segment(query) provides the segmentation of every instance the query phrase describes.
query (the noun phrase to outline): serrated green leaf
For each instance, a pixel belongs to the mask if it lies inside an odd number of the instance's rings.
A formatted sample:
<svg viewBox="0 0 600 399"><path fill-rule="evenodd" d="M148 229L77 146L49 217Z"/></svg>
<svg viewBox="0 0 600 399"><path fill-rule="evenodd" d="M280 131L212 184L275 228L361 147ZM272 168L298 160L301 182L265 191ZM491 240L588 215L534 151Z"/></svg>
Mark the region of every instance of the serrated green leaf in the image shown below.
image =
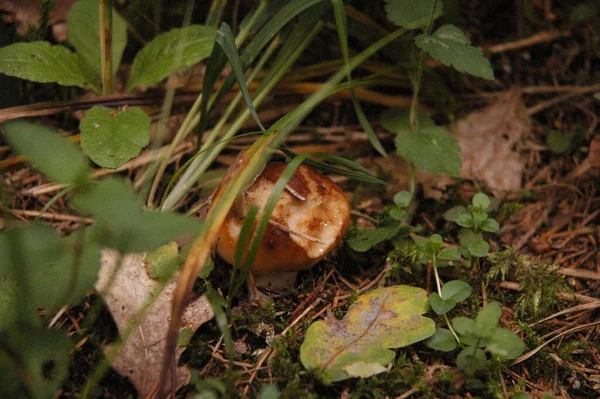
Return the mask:
<svg viewBox="0 0 600 399"><path fill-rule="evenodd" d="M396 193L394 197L394 201L396 204L405 208L409 206L412 200L412 195L410 192L406 191L401 191L397 193Z"/></svg>
<svg viewBox="0 0 600 399"><path fill-rule="evenodd" d="M342 322L332 317L314 323L308 328L304 341L300 349L300 358L306 369L322 368L327 382L339 381L351 377L344 369L347 365L360 361L379 364L385 366L394 358L395 352L389 349L403 347L430 337L435 331L435 323L430 319L422 316L428 309L427 293L421 288L405 286L394 286L374 290L360 297L350 307Z"/></svg>
<svg viewBox="0 0 600 399"><path fill-rule="evenodd" d="M412 163L417 167L433 173L446 173L453 176L458 176L461 163L460 154L460 147L457 141L449 135L447 131L437 125L425 114L419 113L419 133L410 131L408 114L405 110L392 110L385 111L382 117L382 123L384 128L396 134L395 140L397 153L406 160Z"/></svg>
<svg viewBox="0 0 600 399"><path fill-rule="evenodd" d="M498 231L500 227L498 223L495 219L489 218L485 220L480 224L481 231L482 230L488 232L496 232Z"/></svg>
<svg viewBox="0 0 600 399"><path fill-rule="evenodd" d="M132 158L139 154L142 148L148 145L150 137L150 119L146 113L138 107L130 107L126 110L116 110L101 106L95 106L87 112L80 125L81 135L81 146L85 154L98 165L109 169L116 169Z"/></svg>
<svg viewBox="0 0 600 399"><path fill-rule="evenodd" d="M525 345L521 338L509 330L502 328L496 328L489 340L486 347L490 352L505 359L513 359L522 354L525 349Z"/></svg>
<svg viewBox="0 0 600 399"><path fill-rule="evenodd" d="M556 154L560 154L564 153L570 149L571 143L571 137L556 130L552 130L548 135L546 139L546 143L552 152Z"/></svg>
<svg viewBox="0 0 600 399"><path fill-rule="evenodd" d="M452 334L448 329L442 328L436 328L435 333L429 338L424 342L428 347L432 349L437 350L444 352L449 352L454 350L457 346L456 340Z"/></svg>
<svg viewBox="0 0 600 399"><path fill-rule="evenodd" d="M462 259L460 253L456 250L449 248L443 248L437 255L438 259L443 260L450 260L454 261Z"/></svg>
<svg viewBox="0 0 600 399"><path fill-rule="evenodd" d="M198 232L202 222L176 214L165 212L143 211L141 203L123 180L115 178L108 178L84 191L75 194L73 201L75 206L95 217L96 223L93 228L104 246L115 249L121 252L142 252L154 249L184 234Z"/></svg>
<svg viewBox="0 0 600 399"><path fill-rule="evenodd" d="M441 296L436 293L431 293L429 297L429 303L432 309L439 315L443 315L450 311L456 306L457 302L452 300L444 300Z"/></svg>
<svg viewBox="0 0 600 399"><path fill-rule="evenodd" d="M444 217L447 221L452 222L456 222L456 221L460 215L468 212L466 207L460 205L451 208L447 211L444 213Z"/></svg>
<svg viewBox="0 0 600 399"><path fill-rule="evenodd" d="M62 137L53 129L40 124L35 124L21 120L14 120L3 124L4 135L13 149L26 157L31 162L33 167L41 172L49 178L58 182L75 186L85 186L90 180L90 170L88 160L76 146Z"/></svg>
<svg viewBox="0 0 600 399"><path fill-rule="evenodd" d="M458 368L462 370L468 375L473 375L475 372L484 368L487 361L485 354L481 349L473 347L465 347L457 357L456 363Z"/></svg>
<svg viewBox="0 0 600 399"><path fill-rule="evenodd" d="M347 239L346 242L352 249L358 252L366 252L374 246L384 241L391 239L397 234L398 234L401 228L400 224L393 224L374 229L366 229L359 231L357 235L354 237Z"/></svg>
<svg viewBox="0 0 600 399"><path fill-rule="evenodd" d="M460 302L466 299L471 295L472 291L471 285L464 281L460 280L453 280L444 284L442 288L442 293L441 297L445 300L450 300L456 303Z"/></svg>
<svg viewBox="0 0 600 399"><path fill-rule="evenodd" d="M475 76L490 80L494 79L494 75L490 63L479 49L471 45L470 41L460 29L452 25L444 25L431 35L421 34L415 38L415 42L418 47L446 65L452 67L461 72L468 73Z"/></svg>
<svg viewBox="0 0 600 399"><path fill-rule="evenodd" d="M21 322L3 334L2 339L3 344L0 349L0 397L7 398L19 398L23 397L42 398L50 398L55 396L63 381L68 376L69 352L72 346L64 332L41 327L34 327ZM5 352L5 348L10 348L10 353ZM29 388L29 395L24 394Z"/></svg>
<svg viewBox="0 0 600 399"><path fill-rule="evenodd" d="M467 244L467 248L469 251L471 255L478 257L482 257L486 255L488 253L489 249L489 245L486 241L482 240L477 240Z"/></svg>
<svg viewBox="0 0 600 399"><path fill-rule="evenodd" d="M386 0L385 10L388 18L390 20L397 25L409 29L413 29L423 27L429 23L434 5L435 4L436 8L433 14L434 20L443 14L443 5L441 1L431 0Z"/></svg>
<svg viewBox="0 0 600 399"><path fill-rule="evenodd" d="M472 199L472 202L473 206L477 208L478 210L483 211L489 208L490 204L490 199L486 194L482 193L476 193Z"/></svg>
<svg viewBox="0 0 600 399"><path fill-rule="evenodd" d="M63 46L50 44L44 41L37 41L26 43L17 43L0 48L0 72L12 76L27 80L43 83L56 83L66 86L77 86L83 88L95 88L95 84L87 73L80 57Z"/></svg>
<svg viewBox="0 0 600 399"><path fill-rule="evenodd" d="M71 8L67 16L67 26L69 34L68 40L76 50L78 55L82 58L88 68L95 73L96 76L100 76L102 67L101 61L99 15L99 10L98 1L94 0L78 0ZM123 17L113 8L112 13L111 40L111 52L112 74L116 74L122 58L122 55L127 43L127 23Z"/></svg>
<svg viewBox="0 0 600 399"><path fill-rule="evenodd" d="M209 56L213 48L216 31L213 27L201 25L191 25L184 28L174 29L159 35L138 52L133 62L128 83L129 92L136 86L140 85L155 84L181 68L190 66ZM174 60L178 60L177 64Z"/></svg>

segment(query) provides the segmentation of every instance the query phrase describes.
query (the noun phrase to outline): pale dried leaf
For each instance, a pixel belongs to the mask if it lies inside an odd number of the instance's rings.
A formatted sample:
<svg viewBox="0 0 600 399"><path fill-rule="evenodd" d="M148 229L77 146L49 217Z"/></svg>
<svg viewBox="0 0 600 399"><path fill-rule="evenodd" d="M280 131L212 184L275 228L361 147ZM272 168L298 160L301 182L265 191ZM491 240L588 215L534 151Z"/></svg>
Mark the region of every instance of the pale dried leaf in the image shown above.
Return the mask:
<svg viewBox="0 0 600 399"><path fill-rule="evenodd" d="M176 286L176 275L163 289L152 304L147 309L138 326L129 337L112 364L116 371L129 378L142 397L150 391L160 375L168 327L170 320L173 293ZM102 295L121 333L126 329L131 320L145 303L153 291L158 287L159 283L149 277L144 263L145 253L126 254L121 258L117 252L103 249L100 273L96 288ZM200 326L214 317L213 309L206 297L202 296L191 301L187 306L183 316L182 325L195 331ZM176 369L176 389L189 382L190 372L186 365ZM176 354L176 365L184 348L179 348ZM104 351L110 351L109 346Z"/></svg>
<svg viewBox="0 0 600 399"><path fill-rule="evenodd" d="M495 103L481 110L477 111L458 121L452 134L458 140L461 147L462 166L460 172L462 178L474 179L483 183L492 191L520 190L524 165L520 155L515 150L516 143L529 134L531 129L518 88L513 90L501 95Z"/></svg>

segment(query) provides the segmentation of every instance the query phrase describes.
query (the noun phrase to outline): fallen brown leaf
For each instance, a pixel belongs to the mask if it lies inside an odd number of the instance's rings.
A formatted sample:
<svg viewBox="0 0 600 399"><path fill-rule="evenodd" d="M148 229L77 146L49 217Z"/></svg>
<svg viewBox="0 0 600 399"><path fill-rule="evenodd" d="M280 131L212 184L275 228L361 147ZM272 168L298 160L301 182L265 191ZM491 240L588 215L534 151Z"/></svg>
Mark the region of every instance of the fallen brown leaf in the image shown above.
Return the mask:
<svg viewBox="0 0 600 399"><path fill-rule="evenodd" d="M596 168L600 168L600 134L596 134L598 135L595 135L590 144L589 158L591 166Z"/></svg>
<svg viewBox="0 0 600 399"><path fill-rule="evenodd" d="M160 375L172 305L173 292L176 286L176 275L162 290L143 315L139 324L132 332L112 363L112 367L123 376L129 377L141 396L151 392ZM100 273L96 288L101 294L114 319L121 334L126 330L133 317L137 314L160 284L149 277L144 263L145 253L126 254L121 258L117 252L103 249ZM182 326L194 330L214 317L213 309L206 297L202 296L189 302L184 310ZM187 366L178 366L176 372L176 389L186 384L191 376ZM185 348L179 347L176 353L175 365ZM107 346L105 350L108 354L112 346ZM168 381L167 388L171 385Z"/></svg>

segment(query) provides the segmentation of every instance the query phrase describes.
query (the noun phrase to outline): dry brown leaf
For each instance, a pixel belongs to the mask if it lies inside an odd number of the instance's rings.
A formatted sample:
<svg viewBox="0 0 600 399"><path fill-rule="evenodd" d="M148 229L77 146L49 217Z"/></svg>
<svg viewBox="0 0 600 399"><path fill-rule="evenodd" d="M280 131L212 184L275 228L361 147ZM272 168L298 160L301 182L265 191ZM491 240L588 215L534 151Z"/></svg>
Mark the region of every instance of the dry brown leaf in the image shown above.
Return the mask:
<svg viewBox="0 0 600 399"><path fill-rule="evenodd" d="M598 135L595 135L590 144L589 158L591 166L596 168L600 168L600 134L596 134Z"/></svg>
<svg viewBox="0 0 600 399"><path fill-rule="evenodd" d="M121 374L128 377L142 396L150 392L160 375L168 327L171 313L173 292L176 286L176 279L172 279L164 288L146 311L138 326L131 334L112 363L112 367ZM101 267L96 288L102 295L121 333L126 329L131 320L145 303L151 294L160 284L149 277L144 263L145 253L126 254L121 258L117 252L110 250L103 250ZM191 301L186 307L183 317L182 326L194 330L214 317L213 309L206 297L202 296ZM176 389L186 384L190 377L190 372L186 365L176 369ZM176 353L176 365L184 348L179 348ZM112 275L119 266L115 276ZM110 346L104 349L109 352Z"/></svg>
<svg viewBox="0 0 600 399"><path fill-rule="evenodd" d="M461 147L462 166L460 170L461 177L480 181L493 191L520 190L524 165L520 155L514 149L517 142L530 133L530 126L524 105L521 100L520 90L516 88L500 96L495 103L481 110L477 111L458 121L452 134L458 140Z"/></svg>

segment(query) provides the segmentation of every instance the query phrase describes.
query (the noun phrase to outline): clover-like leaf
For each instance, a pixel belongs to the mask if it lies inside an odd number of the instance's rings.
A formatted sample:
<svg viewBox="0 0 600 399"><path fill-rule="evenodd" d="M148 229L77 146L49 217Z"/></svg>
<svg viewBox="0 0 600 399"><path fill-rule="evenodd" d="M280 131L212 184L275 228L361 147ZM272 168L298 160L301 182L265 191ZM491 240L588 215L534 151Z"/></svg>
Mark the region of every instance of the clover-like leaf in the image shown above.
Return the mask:
<svg viewBox="0 0 600 399"><path fill-rule="evenodd" d="M449 248L443 248L437 255L438 259L443 260L451 260L453 261L462 259L460 253L456 250Z"/></svg>
<svg viewBox="0 0 600 399"><path fill-rule="evenodd" d="M498 231L500 227L498 223L495 219L489 218L487 218L487 219L481 222L480 226L481 230L488 232L496 232Z"/></svg>
<svg viewBox="0 0 600 399"><path fill-rule="evenodd" d="M33 167L51 179L61 183L77 186L82 186L88 183L90 173L89 162L77 147L62 137L53 129L44 125L31 123L23 120L14 120L3 124L4 135L14 150L25 156L31 162Z"/></svg>
<svg viewBox="0 0 600 399"><path fill-rule="evenodd" d="M475 372L484 368L486 363L487 359L483 350L475 347L468 346L464 349L461 352L457 357L456 361L458 368L464 371L468 375L473 375Z"/></svg>
<svg viewBox="0 0 600 399"><path fill-rule="evenodd" d="M442 290L441 297L445 300L451 300L457 303L462 301L466 299L471 295L472 291L472 286L466 282L461 280L453 280L448 282L443 285Z"/></svg>
<svg viewBox="0 0 600 399"><path fill-rule="evenodd" d="M486 241L482 240L477 240L467 244L467 248L472 256L478 257L482 257L486 255L489 250L489 245Z"/></svg>
<svg viewBox="0 0 600 399"><path fill-rule="evenodd" d="M513 359L519 356L525 349L525 345L522 339L512 332L503 328L496 328L489 340L486 346L487 350L496 355L508 359Z"/></svg>
<svg viewBox="0 0 600 399"><path fill-rule="evenodd" d="M415 42L418 47L427 52L434 58L440 61L446 65L452 67L461 72L465 72L478 77L491 80L495 77L490 63L479 49L471 45L470 41L462 31L458 27L451 25L444 25L431 35L421 34L415 38Z"/></svg>
<svg viewBox="0 0 600 399"><path fill-rule="evenodd" d="M429 303L431 307L437 314L441 315L445 314L451 310L456 306L457 302L451 299L445 300L437 293L431 293L429 297Z"/></svg>
<svg viewBox="0 0 600 399"><path fill-rule="evenodd" d="M139 51L132 64L128 86L128 90L132 90L136 86L140 85L155 84L181 68L190 66L209 56L214 45L216 29L210 26L196 25L190 25L186 27L173 29L156 37Z"/></svg>
<svg viewBox="0 0 600 399"><path fill-rule="evenodd" d="M443 14L443 5L441 1L429 0L386 0L385 10L388 18L396 25L409 29L413 29L423 27L429 23L432 13L434 5L436 7L433 13L433 19L437 18Z"/></svg>
<svg viewBox="0 0 600 399"><path fill-rule="evenodd" d="M397 235L400 231L402 226L399 224L393 224L374 229L368 229L360 230L356 236L346 240L346 242L354 251L361 252L366 252L374 246L382 242L390 239Z"/></svg>
<svg viewBox="0 0 600 399"><path fill-rule="evenodd" d="M94 72L96 76L100 76L102 67L101 60L99 13L98 0L78 0L71 8L67 16L67 27L69 35L68 39L84 62L89 69ZM118 68L125 48L127 44L127 21L113 8L112 13L111 36L111 54L112 74L116 74Z"/></svg>
<svg viewBox="0 0 600 399"><path fill-rule="evenodd" d="M476 193L472 199L472 203L474 207L481 211L483 211L487 209L490 205L490 200L489 198L486 194L482 193Z"/></svg>
<svg viewBox="0 0 600 399"><path fill-rule="evenodd" d="M324 320L313 323L308 329L303 343L300 349L300 359L306 368L320 368L324 370L326 382L340 381L351 377L344 368L357 362L376 363L386 367L396 354L389 348L398 348L429 338L435 331L435 323L430 319L422 316L428 309L427 293L421 288L406 286L393 286L374 290L361 296L349 309L343 320L338 320L333 317L328 317Z"/></svg>
<svg viewBox="0 0 600 399"><path fill-rule="evenodd" d="M382 114L382 124L385 129L396 134L395 142L397 153L417 167L433 173L446 173L453 176L458 176L461 164L459 144L447 131L436 125L426 114L418 113L419 132L412 132L410 128L408 111L391 109Z"/></svg>
<svg viewBox="0 0 600 399"><path fill-rule="evenodd" d="M148 145L150 137L150 119L144 111L137 107L129 107L120 111L100 106L95 106L89 110L80 124L81 136L81 146L85 154L97 164L105 168L116 169L133 157L139 154L142 148Z"/></svg>
<svg viewBox="0 0 600 399"><path fill-rule="evenodd" d="M444 352L449 352L454 350L457 346L456 340L452 334L448 329L442 328L436 328L435 333L424 342L428 347L432 349L437 350Z"/></svg>

